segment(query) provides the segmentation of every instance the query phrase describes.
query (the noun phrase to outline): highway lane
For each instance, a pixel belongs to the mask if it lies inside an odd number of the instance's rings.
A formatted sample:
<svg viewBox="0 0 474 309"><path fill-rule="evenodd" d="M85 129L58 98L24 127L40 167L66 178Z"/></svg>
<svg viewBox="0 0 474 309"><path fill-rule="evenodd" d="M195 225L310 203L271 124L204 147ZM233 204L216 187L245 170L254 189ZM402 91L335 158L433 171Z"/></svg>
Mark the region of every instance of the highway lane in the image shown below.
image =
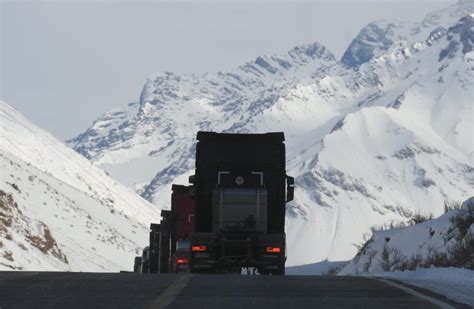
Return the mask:
<svg viewBox="0 0 474 309"><path fill-rule="evenodd" d="M415 296L391 284L374 279L357 277L309 276L264 276L165 274L161 275L124 273L83 273L39 272L0 272L0 309L28 308L200 308L337 308L440 308L439 304L446 304L448 308L468 308L436 296L431 300L442 301L437 305L422 297L427 294L433 297L432 293L424 293Z"/></svg>

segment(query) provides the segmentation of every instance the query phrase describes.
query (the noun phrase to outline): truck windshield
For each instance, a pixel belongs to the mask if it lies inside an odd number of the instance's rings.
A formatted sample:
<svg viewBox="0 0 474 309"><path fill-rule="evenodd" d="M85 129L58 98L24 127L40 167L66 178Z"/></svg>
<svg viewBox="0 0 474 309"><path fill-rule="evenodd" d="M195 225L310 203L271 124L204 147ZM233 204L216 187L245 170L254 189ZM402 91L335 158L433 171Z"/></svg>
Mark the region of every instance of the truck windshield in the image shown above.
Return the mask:
<svg viewBox="0 0 474 309"><path fill-rule="evenodd" d="M262 230L264 225L266 225L266 215L267 195L266 190L258 189L228 188L226 189L221 189L219 193L219 219L221 229L228 230Z"/></svg>

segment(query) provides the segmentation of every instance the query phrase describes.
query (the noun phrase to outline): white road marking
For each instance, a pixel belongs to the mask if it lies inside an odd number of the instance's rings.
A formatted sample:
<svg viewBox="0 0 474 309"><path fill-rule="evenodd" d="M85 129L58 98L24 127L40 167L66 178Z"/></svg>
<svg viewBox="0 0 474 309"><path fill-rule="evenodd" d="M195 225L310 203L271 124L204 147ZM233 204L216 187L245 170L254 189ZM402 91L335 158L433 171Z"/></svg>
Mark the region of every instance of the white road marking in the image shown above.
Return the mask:
<svg viewBox="0 0 474 309"><path fill-rule="evenodd" d="M153 301L153 302L149 307L149 309L154 309L163 308L170 304L180 293L186 286L189 282L193 276L192 274L184 274L186 275L179 276L161 295Z"/></svg>
<svg viewBox="0 0 474 309"><path fill-rule="evenodd" d="M427 301L438 306L443 309L454 309L455 307L442 301L416 291L408 287L386 279L371 277L374 279L390 285L400 289L416 297Z"/></svg>

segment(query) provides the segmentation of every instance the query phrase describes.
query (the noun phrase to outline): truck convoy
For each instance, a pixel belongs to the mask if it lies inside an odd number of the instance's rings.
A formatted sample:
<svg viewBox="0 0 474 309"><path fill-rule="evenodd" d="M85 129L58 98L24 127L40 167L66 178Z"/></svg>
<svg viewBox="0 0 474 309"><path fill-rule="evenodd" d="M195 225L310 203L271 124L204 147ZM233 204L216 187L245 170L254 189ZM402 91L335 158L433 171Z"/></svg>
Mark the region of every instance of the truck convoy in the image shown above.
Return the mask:
<svg viewBox="0 0 474 309"><path fill-rule="evenodd" d="M143 249L143 255L135 258L134 268L134 272L145 273L163 273L176 272L189 269L189 241L190 233L194 231L195 209L195 202L191 198L188 186L178 185L172 185L171 206L171 210L162 210L161 214L162 218L160 224L151 224L150 228L149 245Z"/></svg>
<svg viewBox="0 0 474 309"><path fill-rule="evenodd" d="M240 272L242 267L252 267L258 269L259 274L284 274L286 257L285 220L285 203L293 199L294 179L286 174L286 167L284 136L282 132L259 134L237 134L206 132L198 132L197 136L195 174L189 177L190 186L173 186L171 211L162 211L162 220L160 224L151 224L150 245L143 250L143 255L135 259L134 272L175 272L183 270L205 273Z"/></svg>

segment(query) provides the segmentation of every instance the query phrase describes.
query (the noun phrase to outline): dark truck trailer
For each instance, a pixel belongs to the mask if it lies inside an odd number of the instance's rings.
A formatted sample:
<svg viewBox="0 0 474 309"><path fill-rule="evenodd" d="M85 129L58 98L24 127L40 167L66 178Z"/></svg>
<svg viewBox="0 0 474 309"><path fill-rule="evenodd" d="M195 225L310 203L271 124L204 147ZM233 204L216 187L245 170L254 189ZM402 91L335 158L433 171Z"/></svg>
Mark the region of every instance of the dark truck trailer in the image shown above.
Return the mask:
<svg viewBox="0 0 474 309"><path fill-rule="evenodd" d="M293 178L286 175L286 169L284 136L283 132L259 134L233 134L209 132L198 132L197 137L195 174L189 178L194 187L190 191L194 196L196 207L195 232L190 235L191 245L190 267L192 272L231 272L240 271L241 267L255 267L262 273L284 274L286 257L285 224L285 203L293 199Z"/></svg>
<svg viewBox="0 0 474 309"><path fill-rule="evenodd" d="M171 206L171 210L163 210L161 214L162 218L159 224L150 224L150 231L149 246L144 248L142 256L135 258L134 268L134 272L151 273L165 273L176 272L189 269L189 237L191 232L194 231L194 222L195 204L189 193L189 186L177 185L172 185Z"/></svg>

